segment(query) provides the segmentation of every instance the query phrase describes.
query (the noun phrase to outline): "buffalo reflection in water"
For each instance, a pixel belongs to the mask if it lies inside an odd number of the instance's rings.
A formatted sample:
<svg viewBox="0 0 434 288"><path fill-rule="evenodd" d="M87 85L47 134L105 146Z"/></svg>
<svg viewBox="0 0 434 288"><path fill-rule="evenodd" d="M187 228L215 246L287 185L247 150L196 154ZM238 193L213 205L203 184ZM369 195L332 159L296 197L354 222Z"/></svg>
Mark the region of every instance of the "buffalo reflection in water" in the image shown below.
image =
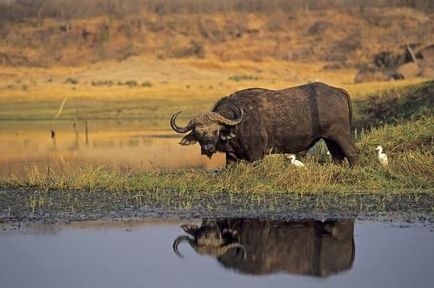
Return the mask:
<svg viewBox="0 0 434 288"><path fill-rule="evenodd" d="M181 235L173 242L173 249L178 256L182 257L178 247L180 243L187 242L198 254L214 256L225 268L231 268L239 272L258 275L279 272L325 277L338 272L350 269L354 261L355 254L354 237L354 220L337 220L317 221L313 220L293 221L285 221L250 219L232 219L230 220L204 220L200 227L196 225L181 225L182 229L191 236Z"/></svg>

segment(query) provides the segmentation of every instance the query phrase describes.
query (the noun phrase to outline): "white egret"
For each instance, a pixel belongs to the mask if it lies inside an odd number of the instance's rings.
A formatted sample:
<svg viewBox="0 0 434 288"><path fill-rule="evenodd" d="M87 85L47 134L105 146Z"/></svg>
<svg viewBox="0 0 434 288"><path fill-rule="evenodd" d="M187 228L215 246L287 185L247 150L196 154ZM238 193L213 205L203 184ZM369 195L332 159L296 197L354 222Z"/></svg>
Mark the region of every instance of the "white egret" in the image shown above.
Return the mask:
<svg viewBox="0 0 434 288"><path fill-rule="evenodd" d="M290 160L291 165L293 165L300 168L304 168L306 169L305 165L300 161L298 160L296 160L296 156L293 154L292 154L288 157Z"/></svg>
<svg viewBox="0 0 434 288"><path fill-rule="evenodd" d="M383 148L381 146L377 146L375 150L378 151L378 159L380 162L384 167L388 166L388 158L386 154L384 153L383 152Z"/></svg>

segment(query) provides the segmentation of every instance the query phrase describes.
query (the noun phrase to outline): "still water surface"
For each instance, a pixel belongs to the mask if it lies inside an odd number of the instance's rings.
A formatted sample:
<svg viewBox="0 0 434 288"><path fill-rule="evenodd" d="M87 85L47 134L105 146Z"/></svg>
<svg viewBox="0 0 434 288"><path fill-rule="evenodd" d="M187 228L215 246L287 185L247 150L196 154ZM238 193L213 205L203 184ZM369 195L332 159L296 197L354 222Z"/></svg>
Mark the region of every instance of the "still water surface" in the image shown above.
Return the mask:
<svg viewBox="0 0 434 288"><path fill-rule="evenodd" d="M104 166L123 170L142 169L173 169L189 167L217 168L224 165L225 159L223 154L216 154L211 160L204 156L200 156L200 149L198 145L182 146L178 144L182 136L171 130L168 121L158 121L154 123L150 121L134 121L96 120L87 122L81 121L0 121L0 172L0 176L7 176L11 174L21 175L34 166L46 172L48 167L52 169L66 169L87 166ZM51 131L55 131L53 137Z"/></svg>
<svg viewBox="0 0 434 288"><path fill-rule="evenodd" d="M395 224L360 222L351 220L327 221L306 220L302 221L250 220L231 219L227 220L206 220L196 223L157 222L133 223L108 223L104 224L80 223L62 227L50 225L0 232L0 287L229 287L434 287L434 228L420 225L402 226ZM178 256L173 249L173 243L183 257Z"/></svg>

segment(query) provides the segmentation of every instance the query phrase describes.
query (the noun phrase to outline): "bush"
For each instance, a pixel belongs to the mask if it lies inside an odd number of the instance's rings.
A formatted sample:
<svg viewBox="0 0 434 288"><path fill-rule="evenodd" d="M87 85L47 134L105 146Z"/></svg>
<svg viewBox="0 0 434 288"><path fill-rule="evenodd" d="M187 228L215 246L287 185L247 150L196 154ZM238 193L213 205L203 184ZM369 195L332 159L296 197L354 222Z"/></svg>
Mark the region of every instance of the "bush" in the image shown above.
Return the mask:
<svg viewBox="0 0 434 288"><path fill-rule="evenodd" d="M75 85L79 83L79 81L77 79L73 78L67 78L65 82L65 83Z"/></svg>
<svg viewBox="0 0 434 288"><path fill-rule="evenodd" d="M141 86L144 87L152 87L152 84L148 81L146 81L142 83Z"/></svg>
<svg viewBox="0 0 434 288"><path fill-rule="evenodd" d="M255 76L251 75L236 75L229 77L229 80L235 81L237 82L247 80L259 80L259 78Z"/></svg>

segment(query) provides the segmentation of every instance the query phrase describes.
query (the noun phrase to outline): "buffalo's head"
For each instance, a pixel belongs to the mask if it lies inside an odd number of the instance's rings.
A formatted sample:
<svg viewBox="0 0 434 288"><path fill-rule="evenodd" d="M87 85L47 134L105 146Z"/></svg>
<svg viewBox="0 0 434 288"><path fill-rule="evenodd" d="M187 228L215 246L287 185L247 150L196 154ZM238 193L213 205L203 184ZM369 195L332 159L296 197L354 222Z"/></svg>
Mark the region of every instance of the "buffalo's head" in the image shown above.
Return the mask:
<svg viewBox="0 0 434 288"><path fill-rule="evenodd" d="M190 132L180 142L181 145L190 145L199 142L201 149L201 154L210 157L216 152L216 146L219 141L226 141L235 137L235 134L232 129L243 121L244 114L243 110L236 106L236 109L239 111L237 119L229 119L216 112L209 112L195 116L189 122L186 127L180 127L176 125L176 118L182 111L175 113L171 118L170 124L173 130L179 133L185 133Z"/></svg>
<svg viewBox="0 0 434 288"><path fill-rule="evenodd" d="M199 255L208 255L218 257L222 256L230 250L235 249L239 249L241 252L244 260L246 256L246 251L245 246L240 243L238 238L237 231L229 229L220 229L217 225L203 226L199 227L195 225L182 225L181 227L184 231L192 236L192 237L185 235L177 237L173 244L173 250L178 256L183 257L178 248L179 244L186 241Z"/></svg>

